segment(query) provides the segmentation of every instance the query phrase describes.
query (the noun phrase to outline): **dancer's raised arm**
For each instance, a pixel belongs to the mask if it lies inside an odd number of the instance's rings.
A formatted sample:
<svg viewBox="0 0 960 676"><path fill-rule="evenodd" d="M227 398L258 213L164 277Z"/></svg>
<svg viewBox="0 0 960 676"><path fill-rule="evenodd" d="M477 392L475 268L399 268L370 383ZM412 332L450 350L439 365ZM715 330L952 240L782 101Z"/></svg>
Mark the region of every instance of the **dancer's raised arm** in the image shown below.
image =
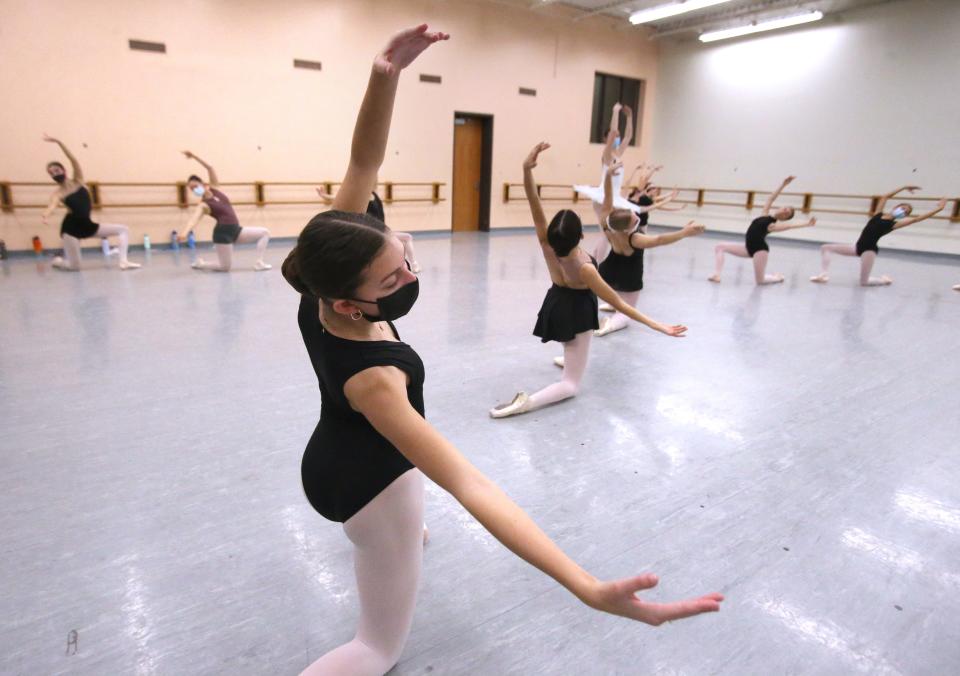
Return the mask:
<svg viewBox="0 0 960 676"><path fill-rule="evenodd" d="M788 176L775 191L771 193L764 206L762 213L765 216L769 215L774 203L785 187L791 183L796 177L794 176Z"/></svg>
<svg viewBox="0 0 960 676"><path fill-rule="evenodd" d="M433 43L450 38L446 33L428 31L426 23L395 34L374 61L365 95L356 122L352 139L350 159L346 174L333 202L333 209L357 213L365 213L371 189L384 158L398 83L401 71L408 66Z"/></svg>
<svg viewBox="0 0 960 676"><path fill-rule="evenodd" d="M209 180L209 184L213 187L218 188L220 184L218 176L215 170L211 165L188 150L182 151L182 152L187 159L193 159L195 160L204 167L208 174Z"/></svg>
<svg viewBox="0 0 960 676"><path fill-rule="evenodd" d="M880 197L871 215L871 216L883 213L887 201L901 192L906 191L913 193L920 189L920 186L906 185L895 190L885 194Z"/></svg>
<svg viewBox="0 0 960 676"><path fill-rule="evenodd" d="M44 141L53 143L59 146L61 150L67 158L71 165L73 175L71 178L75 181L83 183L84 179L82 170L78 161L65 145L65 144L58 139L45 134L44 137Z"/></svg>

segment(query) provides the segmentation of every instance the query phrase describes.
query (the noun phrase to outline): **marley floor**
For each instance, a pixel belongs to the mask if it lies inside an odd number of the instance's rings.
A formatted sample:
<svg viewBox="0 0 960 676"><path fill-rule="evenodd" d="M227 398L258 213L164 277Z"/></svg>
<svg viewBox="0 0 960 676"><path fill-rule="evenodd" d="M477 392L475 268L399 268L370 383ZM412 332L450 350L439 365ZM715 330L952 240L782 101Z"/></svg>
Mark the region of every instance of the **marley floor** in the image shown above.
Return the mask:
<svg viewBox="0 0 960 676"><path fill-rule="evenodd" d="M650 252L640 309L658 319L689 325L689 338L672 340L637 325L594 342L582 391L576 399L532 414L494 422L487 409L556 379L557 344L542 345L530 334L548 279L532 233L417 237L422 292L412 314L398 323L402 336L425 358L427 417L477 465L503 487L577 562L605 579L653 570L662 580L649 599L673 599L717 590L728 596L721 613L654 628L593 612L498 544L452 498L428 484L427 519L431 532L413 630L395 674L951 674L960 664L960 366L958 356L960 264L949 259L883 252L876 270L896 278L892 288L855 287L856 260L837 258L827 287L806 281L819 265L815 247L771 239L770 269L787 277L784 285L756 289L747 262L730 258L723 285L708 284L715 238L707 236ZM298 463L318 416L320 396L296 326L297 297L277 271L290 243L279 243L267 253L277 270L255 274L252 250L242 251L234 274L194 273L187 252L135 252L144 269L123 274L89 253L81 274L60 273L29 258L4 261L0 272L0 566L0 674L292 674L351 636L356 610L350 545L340 528L313 512L302 495Z"/></svg>

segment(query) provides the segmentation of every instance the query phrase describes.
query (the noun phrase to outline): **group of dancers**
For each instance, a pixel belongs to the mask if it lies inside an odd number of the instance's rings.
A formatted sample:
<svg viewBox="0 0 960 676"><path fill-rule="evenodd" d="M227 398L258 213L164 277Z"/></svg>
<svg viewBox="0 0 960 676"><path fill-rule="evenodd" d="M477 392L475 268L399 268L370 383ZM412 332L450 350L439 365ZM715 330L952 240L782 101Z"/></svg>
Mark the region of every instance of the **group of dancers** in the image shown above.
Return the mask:
<svg viewBox="0 0 960 676"><path fill-rule="evenodd" d="M302 672L309 675L384 674L398 661L411 627L423 557L423 474L447 491L505 547L558 582L588 607L654 625L718 610L724 598L719 592L671 603L650 603L637 594L658 585L658 577L649 573L613 581L600 581L572 560L520 508L425 419L424 364L413 348L402 341L393 322L409 313L419 296L418 268L409 236L389 230L375 186L385 154L400 74L427 48L450 37L421 25L396 34L375 58L353 133L349 164L336 195L317 190L332 207L308 221L282 266L283 276L299 295L298 325L321 392L321 415L302 456L301 480L308 503L325 518L340 523L353 545L360 614L354 639L324 653ZM490 416L503 419L575 396L585 372L591 337L623 329L632 320L670 337L683 337L687 327L651 320L635 308L643 282L643 251L702 234L706 228L692 221L678 231L651 236L644 232L651 209L675 209L676 192L665 195L650 180L659 167L641 165L639 182L623 196L623 152L629 143L631 111L617 104L603 151L601 186L576 186L591 199L603 236L592 252L585 251L583 225L576 212L564 208L548 220L537 191L533 170L550 144L538 142L523 161L524 187L540 247L551 281L532 332L544 342L557 341L563 345L561 380L532 394L518 393L510 403L492 408ZM264 228L241 228L213 168L190 151L183 152L206 168L209 181L191 175L187 186L201 200L182 238L207 214L214 216L217 263L196 262L197 269L230 270L234 242L257 242L257 270L270 269L262 258L270 233ZM78 163L61 142L48 138L61 147L74 168L71 179L58 161L47 166L52 178L60 184L44 217L61 201L69 210L62 229L67 259L54 264L65 269L79 268L79 241L86 236L119 236L121 269L137 267L127 260L128 230L123 226L98 225L90 221L90 201ZM795 210L773 205L793 177L786 178L747 231L746 242L717 244L714 282L719 282L725 254L752 258L757 284L782 283L782 276L767 274L767 234L816 223L789 224ZM826 283L830 254L861 256L861 282L866 285L887 284L890 279L870 277L880 236L932 216L945 206L914 218L907 203L884 212L885 205L899 190L884 196L856 245L823 245L824 270L813 280ZM618 133L620 114L627 114L626 143ZM601 323L597 313L604 308L614 313Z"/></svg>
<svg viewBox="0 0 960 676"><path fill-rule="evenodd" d="M81 240L94 237L105 238L115 237L120 241L116 251L119 256L119 269L132 270L142 266L128 260L129 229L126 225L97 223L91 219L92 203L90 192L84 182L83 172L78 161L62 141L45 134L44 140L58 145L71 165L72 175L68 176L66 169L60 161L52 161L47 164L47 173L58 185L42 214L42 222L47 225L49 217L61 203L66 209L60 231L64 255L54 257L52 264L57 270L79 271L81 263ZM264 258L270 238L269 229L262 227L241 226L238 217L229 197L220 188L219 178L214 167L187 149L183 154L188 159L196 160L206 171L209 180L205 181L198 175L190 174L186 184L187 188L199 201L189 217L186 227L178 234L178 242L186 242L206 215L215 220L212 237L217 260L208 262L199 256L191 265L194 269L227 272L233 268L234 244L255 243L257 256L253 269L257 271L269 270L273 268ZM383 221L384 215L383 204L376 192L377 180L374 176L369 205L369 211ZM406 254L416 272L421 271L415 256L412 236L407 233L396 233L403 242ZM333 197L317 187L318 194L324 202L331 203Z"/></svg>

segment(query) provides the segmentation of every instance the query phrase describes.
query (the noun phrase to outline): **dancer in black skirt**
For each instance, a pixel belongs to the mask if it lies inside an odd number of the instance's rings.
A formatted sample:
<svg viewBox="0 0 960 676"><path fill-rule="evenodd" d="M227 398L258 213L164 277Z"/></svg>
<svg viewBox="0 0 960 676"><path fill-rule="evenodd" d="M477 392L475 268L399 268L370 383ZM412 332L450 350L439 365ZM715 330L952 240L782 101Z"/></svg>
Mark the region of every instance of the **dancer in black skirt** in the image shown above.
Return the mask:
<svg viewBox="0 0 960 676"><path fill-rule="evenodd" d="M571 210L560 210L548 224L537 191L533 173L539 154L550 147L548 143L538 143L524 161L524 186L542 252L553 284L546 294L533 333L544 342L555 340L564 344L564 368L561 380L531 395L520 391L510 403L490 409L491 418L502 418L531 411L575 396L586 368L591 335L599 327L597 315L597 295L629 317L667 335L678 337L685 333L686 327L680 325L668 326L650 319L626 303L601 277L594 260L580 248L583 232L579 216ZM602 221L613 211L612 174L623 167L617 159L605 174L604 202L601 207Z"/></svg>

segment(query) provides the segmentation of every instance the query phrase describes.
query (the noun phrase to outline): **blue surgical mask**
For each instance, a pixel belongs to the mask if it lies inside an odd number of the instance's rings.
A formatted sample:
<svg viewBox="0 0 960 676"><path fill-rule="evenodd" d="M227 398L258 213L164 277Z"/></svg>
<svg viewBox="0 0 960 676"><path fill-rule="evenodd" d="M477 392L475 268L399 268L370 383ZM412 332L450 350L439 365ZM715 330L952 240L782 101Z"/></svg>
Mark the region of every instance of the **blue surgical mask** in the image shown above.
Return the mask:
<svg viewBox="0 0 960 676"><path fill-rule="evenodd" d="M205 188L202 186L195 186L192 190L194 194L198 196L198 197L202 197L205 193Z"/></svg>
<svg viewBox="0 0 960 676"><path fill-rule="evenodd" d="M895 219L900 219L904 218L907 214L906 209L902 207L898 207L893 210L892 214Z"/></svg>
<svg viewBox="0 0 960 676"><path fill-rule="evenodd" d="M618 136L617 138L615 138L613 147L616 149L621 145L621 140Z"/></svg>

